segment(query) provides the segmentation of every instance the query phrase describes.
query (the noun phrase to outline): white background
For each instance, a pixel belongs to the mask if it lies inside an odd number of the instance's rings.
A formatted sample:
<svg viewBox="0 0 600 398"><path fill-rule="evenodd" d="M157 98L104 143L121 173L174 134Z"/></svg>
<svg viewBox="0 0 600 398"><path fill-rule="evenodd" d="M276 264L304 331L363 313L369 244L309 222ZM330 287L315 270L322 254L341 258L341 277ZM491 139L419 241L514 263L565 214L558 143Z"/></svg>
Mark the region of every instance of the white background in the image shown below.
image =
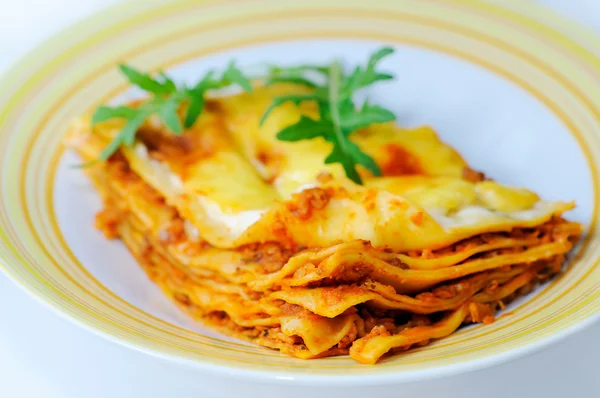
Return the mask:
<svg viewBox="0 0 600 398"><path fill-rule="evenodd" d="M132 397L217 397L214 392L205 392L193 369L173 365L108 342L73 325L42 306L0 275L0 398L35 398ZM490 369L438 380L401 386L398 390L400 396L415 398L439 396L446 398L465 398L474 397L497 398L503 397L585 398L600 397L600 369L597 358L600 358L600 325L597 324L563 342L532 356ZM0 0L0 71L47 36L82 17L118 0ZM600 0L538 0L594 28L600 33ZM265 388L261 394L268 397L273 391Z"/></svg>

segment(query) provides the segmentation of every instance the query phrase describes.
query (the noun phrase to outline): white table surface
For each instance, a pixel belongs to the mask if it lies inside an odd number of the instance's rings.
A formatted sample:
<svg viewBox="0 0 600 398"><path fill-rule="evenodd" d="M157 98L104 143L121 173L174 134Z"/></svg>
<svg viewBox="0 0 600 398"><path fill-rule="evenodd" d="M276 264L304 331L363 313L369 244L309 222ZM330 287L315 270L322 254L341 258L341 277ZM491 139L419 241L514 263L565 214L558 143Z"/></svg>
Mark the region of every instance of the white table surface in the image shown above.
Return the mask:
<svg viewBox="0 0 600 398"><path fill-rule="evenodd" d="M168 363L109 342L78 327L63 319L34 300L0 274L0 397L36 398L131 397L153 398L220 397L218 392L205 390L201 384L197 383L194 370ZM596 324L562 342L534 355L489 369L427 382L409 384L398 387L403 396L418 398L424 397L465 398L473 397L500 398L542 397L547 398L587 398L600 397L600 324ZM57 30L117 0L0 0L0 72L18 57ZM600 31L600 0L536 0L550 6ZM258 396L280 396L274 386L259 386L250 390Z"/></svg>

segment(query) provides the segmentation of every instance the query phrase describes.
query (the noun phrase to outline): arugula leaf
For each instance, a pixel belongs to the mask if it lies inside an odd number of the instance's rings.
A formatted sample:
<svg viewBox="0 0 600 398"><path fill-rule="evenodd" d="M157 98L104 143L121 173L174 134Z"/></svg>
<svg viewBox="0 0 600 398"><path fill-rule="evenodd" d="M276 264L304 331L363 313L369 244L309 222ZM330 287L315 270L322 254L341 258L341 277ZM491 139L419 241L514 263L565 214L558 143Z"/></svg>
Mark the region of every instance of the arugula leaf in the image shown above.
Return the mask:
<svg viewBox="0 0 600 398"><path fill-rule="evenodd" d="M193 126L193 125L201 113L204 106L204 98L202 92L196 93L190 96L190 100L188 106L187 112L184 121L184 128L188 129Z"/></svg>
<svg viewBox="0 0 600 398"><path fill-rule="evenodd" d="M362 151L350 138L352 133L375 123L383 123L395 120L395 115L390 111L380 106L370 104L366 100L361 109L357 109L353 101L353 95L359 90L380 81L392 79L393 75L379 72L376 68L381 59L393 53L393 48L384 47L372 54L364 67L356 66L349 75L345 75L339 62L334 62L326 68L312 65L287 68L272 68L266 80L267 84L286 82L301 84L315 89L312 94L294 94L276 97L261 117L261 125L274 109L289 101L297 105L304 101L315 101L319 108L320 120L315 120L303 115L298 122L279 131L277 138L284 141L296 141L321 137L332 144L332 152L324 159L325 164L339 163L348 178L358 184L363 184L356 166L361 165L375 175L381 175L381 170L372 157ZM305 75L308 72L318 72L326 77L326 84L319 85Z"/></svg>
<svg viewBox="0 0 600 398"><path fill-rule="evenodd" d="M359 66L356 67L347 79L344 86L344 90L347 95L351 95L361 88L374 84L375 82L393 79L393 75L385 73L378 73L375 69L380 60L394 52L392 48L385 47L375 52L369 59L367 65L364 69Z"/></svg>
<svg viewBox="0 0 600 398"><path fill-rule="evenodd" d="M96 110L92 117L91 121L93 125L108 120L115 118L123 118L127 119L131 117L135 114L135 110L131 108L124 106L113 107L103 106L99 106Z"/></svg>
<svg viewBox="0 0 600 398"><path fill-rule="evenodd" d="M252 92L252 86L250 82L243 74L235 65L234 61L231 61L222 76L222 81L224 85L236 84L243 88L247 92Z"/></svg>
<svg viewBox="0 0 600 398"><path fill-rule="evenodd" d="M379 167L376 163L373 158L361 151L359 147L354 143L348 140L343 148L335 143L332 151L325 160L325 164L340 163L343 167L347 177L358 184L362 184L361 179L356 169L356 164L359 164L365 167L372 173L377 176L381 176L381 171Z"/></svg>
<svg viewBox="0 0 600 398"><path fill-rule="evenodd" d="M134 145L136 134L139 129L150 116L156 115L170 132L176 135L183 135L183 130L192 127L200 115L204 107L204 96L207 90L223 88L235 84L250 92L252 87L250 82L232 61L218 79L214 79L215 71L210 71L191 88L184 86L179 87L164 73L160 72L154 77L125 64L119 65L120 70L130 83L150 93L152 96L135 107L123 106L112 107L102 106L97 108L91 119L92 128L97 124L112 119L120 118L126 121L124 127L102 152L97 160L105 160L118 150L121 145L130 146ZM184 106L188 106L182 123L179 111Z"/></svg>
<svg viewBox="0 0 600 398"><path fill-rule="evenodd" d="M342 129L342 122L340 110L340 90L343 77L339 63L335 62L331 65L330 72L330 79L328 89L328 97L330 105L331 120L333 125L333 130L335 134L334 147L332 152L327 158L325 162L330 164L333 160L341 163L347 176L353 181L358 184L362 184L362 181L355 167L355 159L353 152L360 152L359 148L350 141L344 133Z"/></svg>
<svg viewBox="0 0 600 398"><path fill-rule="evenodd" d="M174 83L170 79L161 81L153 78L148 74L143 73L130 66L123 64L119 65L120 70L125 76L129 82L144 90L152 93L156 95L164 94L168 94L176 90Z"/></svg>
<svg viewBox="0 0 600 398"><path fill-rule="evenodd" d="M319 86L314 82L307 78L300 76L286 75L288 76L279 76L275 75L270 77L265 80L264 84L267 86L277 83L290 83L302 85L306 86L310 88L316 88Z"/></svg>
<svg viewBox="0 0 600 398"><path fill-rule="evenodd" d="M294 75L301 76L308 72L316 72L325 75L329 75L329 66L324 66L308 64L291 67L285 67L271 66L269 70L269 75Z"/></svg>
<svg viewBox="0 0 600 398"><path fill-rule="evenodd" d="M348 152L353 160L358 164L362 165L370 171L373 175L377 176L381 176L381 170L377 164L374 159L367 154L361 151L357 145L351 141L349 141L347 147Z"/></svg>
<svg viewBox="0 0 600 398"><path fill-rule="evenodd" d="M162 77L163 81L163 84L166 89L170 91L167 92L172 92L177 91L177 88L174 82L162 71L158 74Z"/></svg>
<svg viewBox="0 0 600 398"><path fill-rule="evenodd" d="M325 164L340 163L344 170L347 177L351 180L361 185L361 179L355 167L355 164L352 159L348 157L344 150L338 145L334 144L333 150L326 158L324 162Z"/></svg>
<svg viewBox="0 0 600 398"><path fill-rule="evenodd" d="M195 86L191 88L187 89L190 93L191 92L201 93L209 89L217 88L218 82L214 79L215 71L210 69L203 78L197 82Z"/></svg>
<svg viewBox="0 0 600 398"><path fill-rule="evenodd" d="M180 102L177 98L171 97L160 105L157 111L157 113L167 128L171 131L177 135L181 135L183 132L183 128L181 123L180 118L177 112L180 106Z"/></svg>
<svg viewBox="0 0 600 398"><path fill-rule="evenodd" d="M288 95L278 96L274 98L273 102L267 109L263 114L260 120L260 125L264 124L264 123L273 110L283 104L287 102L291 102L297 105L303 102L308 101L320 101L321 97L317 94L299 94L295 95Z"/></svg>
<svg viewBox="0 0 600 398"><path fill-rule="evenodd" d="M318 88L319 84L313 80L317 78L327 77L329 73L329 66L323 66L306 64L292 67L281 67L271 66L263 84L267 86L277 83L292 83L302 85L311 88Z"/></svg>
<svg viewBox="0 0 600 398"><path fill-rule="evenodd" d="M93 161L83 166L95 164L99 161L103 161L108 159L113 153L117 151L119 147L123 144L124 136L120 135L118 135L114 140L110 142L108 146L105 147L101 153L96 161Z"/></svg>
<svg viewBox="0 0 600 398"><path fill-rule="evenodd" d="M332 124L325 121L313 119L303 115L298 122L285 128L278 132L276 138L283 141L297 141L316 138L317 137L326 137L332 130Z"/></svg>
<svg viewBox="0 0 600 398"><path fill-rule="evenodd" d="M121 131L117 137L117 138L121 137L120 140L124 144L128 146L133 145L137 131L146 119L146 118L150 116L150 110L141 109L133 118L129 119L126 125Z"/></svg>
<svg viewBox="0 0 600 398"><path fill-rule="evenodd" d="M390 47L384 47L374 52L369 59L367 69L373 70L378 62L383 58L394 53L394 49Z"/></svg>
<svg viewBox="0 0 600 398"><path fill-rule="evenodd" d="M353 110L350 112L343 112L342 128L350 133L376 123L384 123L394 121L395 117L394 113L382 107L375 105L369 105L366 101L360 111L356 112Z"/></svg>

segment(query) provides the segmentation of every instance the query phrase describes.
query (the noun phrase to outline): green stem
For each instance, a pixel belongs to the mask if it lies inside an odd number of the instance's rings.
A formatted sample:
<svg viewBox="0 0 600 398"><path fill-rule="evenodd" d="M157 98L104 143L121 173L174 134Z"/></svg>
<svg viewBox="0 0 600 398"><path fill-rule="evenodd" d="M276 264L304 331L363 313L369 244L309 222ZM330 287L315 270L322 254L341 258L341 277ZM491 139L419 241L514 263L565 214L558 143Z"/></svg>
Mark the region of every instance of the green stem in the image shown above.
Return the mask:
<svg viewBox="0 0 600 398"><path fill-rule="evenodd" d="M330 112L336 138L341 149L344 154L347 154L346 142L341 127L341 117L339 111L339 94L341 79L341 70L339 62L335 61L330 65L330 72L328 90L328 94L330 106Z"/></svg>

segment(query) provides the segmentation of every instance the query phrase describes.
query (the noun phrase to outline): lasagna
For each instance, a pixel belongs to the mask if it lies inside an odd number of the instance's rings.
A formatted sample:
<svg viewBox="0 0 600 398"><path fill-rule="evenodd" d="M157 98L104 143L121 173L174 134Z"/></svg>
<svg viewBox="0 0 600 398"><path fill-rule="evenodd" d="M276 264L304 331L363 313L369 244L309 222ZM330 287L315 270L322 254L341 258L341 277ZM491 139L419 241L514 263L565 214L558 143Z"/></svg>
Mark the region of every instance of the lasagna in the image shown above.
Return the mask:
<svg viewBox="0 0 600 398"><path fill-rule="evenodd" d="M121 148L107 160L84 169L103 199L104 209L97 215L96 224L108 238L120 239L163 292L192 317L227 334L304 359L347 354L359 363L375 364L384 354L408 350L451 334L462 325L493 322L496 311L561 271L565 258L582 233L582 225L563 219L562 214L574 207L574 203L545 201L529 190L501 185L472 170L462 157L427 127L403 130L392 123L374 124L355 133L351 139L376 161L383 175L375 177L366 169L359 169L364 185L351 183L339 164L323 164L331 145L322 138L295 143L276 140L277 131L316 111L310 103L288 103L275 109L264 125L258 121L275 96L299 91L297 86L281 83L244 93L206 99L205 110L193 126L178 136L169 133L159 120L150 117L138 131L134 145ZM123 126L118 120L107 121L90 128L89 118L83 117L72 125L68 142L86 162L95 160Z"/></svg>

